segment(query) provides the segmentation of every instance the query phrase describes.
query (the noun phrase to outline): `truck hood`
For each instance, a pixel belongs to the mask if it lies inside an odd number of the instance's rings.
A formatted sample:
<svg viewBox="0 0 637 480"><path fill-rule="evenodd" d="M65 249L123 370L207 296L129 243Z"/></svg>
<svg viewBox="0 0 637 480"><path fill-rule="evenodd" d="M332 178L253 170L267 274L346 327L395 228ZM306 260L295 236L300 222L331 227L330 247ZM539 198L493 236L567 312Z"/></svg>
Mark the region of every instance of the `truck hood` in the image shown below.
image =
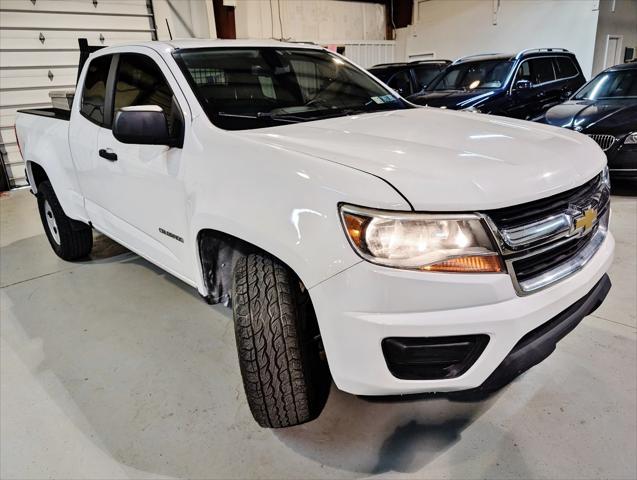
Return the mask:
<svg viewBox="0 0 637 480"><path fill-rule="evenodd" d="M583 184L601 171L607 160L597 144L584 135L567 130L513 119L465 112L445 111L429 108L410 109L342 117L257 130L242 133L274 147L299 152L361 170L386 180L405 196L417 211L460 211L483 210L514 205L552 195Z"/></svg>

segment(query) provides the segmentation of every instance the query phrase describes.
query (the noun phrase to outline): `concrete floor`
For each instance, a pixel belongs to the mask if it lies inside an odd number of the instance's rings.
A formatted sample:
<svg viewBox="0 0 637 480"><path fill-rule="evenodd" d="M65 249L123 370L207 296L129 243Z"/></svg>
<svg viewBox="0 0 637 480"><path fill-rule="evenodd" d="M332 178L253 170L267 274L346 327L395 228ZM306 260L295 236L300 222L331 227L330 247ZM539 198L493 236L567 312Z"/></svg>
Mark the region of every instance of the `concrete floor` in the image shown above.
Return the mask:
<svg viewBox="0 0 637 480"><path fill-rule="evenodd" d="M1 400L0 477L8 478L357 478L378 475L392 478L636 478L636 434L637 197L615 196L612 228L618 241L616 260L610 273L614 286L605 304L559 344L556 353L491 399L475 403L452 402L442 398L404 402L369 402L333 389L325 411L317 421L295 428L277 431L260 429L252 419L245 401L237 364L230 311L206 305L193 290L104 237L98 237L93 260L68 264L54 256L42 232L33 197L23 189L0 198Z"/></svg>

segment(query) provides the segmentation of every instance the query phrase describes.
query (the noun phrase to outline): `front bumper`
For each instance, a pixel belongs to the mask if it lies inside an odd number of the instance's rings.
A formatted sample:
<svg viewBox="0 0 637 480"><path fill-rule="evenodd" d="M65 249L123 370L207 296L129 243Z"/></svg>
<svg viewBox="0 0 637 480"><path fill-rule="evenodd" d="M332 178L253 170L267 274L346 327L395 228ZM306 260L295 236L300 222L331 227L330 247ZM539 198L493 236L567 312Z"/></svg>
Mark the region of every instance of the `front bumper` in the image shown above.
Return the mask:
<svg viewBox="0 0 637 480"><path fill-rule="evenodd" d="M451 274L395 270L361 262L311 289L310 293L319 321L322 339L334 381L341 390L360 395L389 395L432 392L446 392L479 389L495 389L548 356L561 336L556 334L545 336L541 343L533 342L521 348L524 337L582 301L584 306L576 308L563 325L574 326L603 300L602 290L594 290L600 285L605 285L606 273L612 261L614 246L613 236L609 233L598 251L581 271L542 291L523 297L517 295L507 274ZM434 380L410 380L396 378L389 370L382 351L382 340L391 337L445 337L488 334L490 342L470 368L457 377ZM568 333L569 328L561 327L554 332Z"/></svg>

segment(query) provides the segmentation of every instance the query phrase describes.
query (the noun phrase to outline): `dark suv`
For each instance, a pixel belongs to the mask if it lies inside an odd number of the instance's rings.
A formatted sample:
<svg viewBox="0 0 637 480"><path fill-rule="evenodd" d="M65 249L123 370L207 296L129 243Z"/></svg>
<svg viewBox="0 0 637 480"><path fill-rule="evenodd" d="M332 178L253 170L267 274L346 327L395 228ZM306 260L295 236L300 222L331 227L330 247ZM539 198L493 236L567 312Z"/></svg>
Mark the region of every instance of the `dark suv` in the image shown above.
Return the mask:
<svg viewBox="0 0 637 480"><path fill-rule="evenodd" d="M410 101L418 104L455 109L464 109L524 119L535 119L549 108L565 100L586 82L574 53L564 49L548 48L525 50L517 54L486 54L461 58L446 68L444 72L434 79L422 93L409 97Z"/></svg>
<svg viewBox="0 0 637 480"><path fill-rule="evenodd" d="M449 65L451 64L451 60L425 60L406 63L395 63L379 64L367 70L402 95L404 98L420 92L439 74Z"/></svg>

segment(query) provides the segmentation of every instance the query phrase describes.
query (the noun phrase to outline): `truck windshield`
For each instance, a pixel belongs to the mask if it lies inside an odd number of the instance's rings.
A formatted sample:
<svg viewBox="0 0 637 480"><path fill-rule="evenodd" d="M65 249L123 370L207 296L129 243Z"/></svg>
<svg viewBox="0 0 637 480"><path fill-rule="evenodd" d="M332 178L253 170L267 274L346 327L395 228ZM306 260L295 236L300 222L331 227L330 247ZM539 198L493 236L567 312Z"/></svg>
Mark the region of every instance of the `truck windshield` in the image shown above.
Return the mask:
<svg viewBox="0 0 637 480"><path fill-rule="evenodd" d="M182 50L175 52L174 57L187 78L195 94L212 122L221 128L232 130L259 128L383 110L392 110L413 107L357 68L335 55L323 50L266 47L262 48L222 48Z"/></svg>
<svg viewBox="0 0 637 480"><path fill-rule="evenodd" d="M581 89L573 98L577 100L627 99L637 99L637 69L627 69L629 70L613 71L601 73Z"/></svg>
<svg viewBox="0 0 637 480"><path fill-rule="evenodd" d="M501 88L505 83L512 66L512 62L507 60L483 60L485 61L467 62L449 66L441 75L437 77L427 89L428 91L449 90L458 90L469 91L479 89L494 89Z"/></svg>

